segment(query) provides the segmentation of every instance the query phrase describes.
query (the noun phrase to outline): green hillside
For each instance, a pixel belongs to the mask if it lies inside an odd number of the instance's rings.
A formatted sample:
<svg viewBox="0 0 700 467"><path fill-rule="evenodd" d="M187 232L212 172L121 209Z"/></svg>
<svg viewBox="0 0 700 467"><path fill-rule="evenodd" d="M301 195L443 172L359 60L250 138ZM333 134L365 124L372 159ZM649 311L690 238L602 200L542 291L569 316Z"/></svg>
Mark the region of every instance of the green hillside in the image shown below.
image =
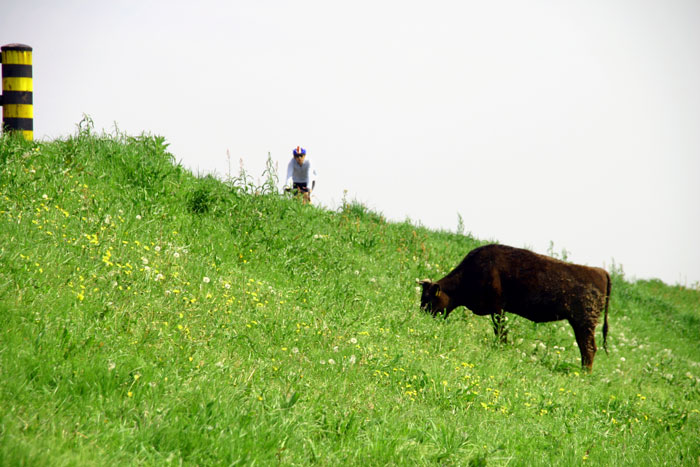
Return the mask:
<svg viewBox="0 0 700 467"><path fill-rule="evenodd" d="M440 278L482 241L465 235L433 231L408 223L392 223L356 202L347 202L337 212L306 205L275 193L275 172L266 172L263 186L252 186L245 174L224 184L211 177L198 178L177 165L160 137L95 134L87 121L71 138L31 143L5 135L0 142L0 465L132 465L136 464L243 465L697 465L700 460L700 292L655 281L628 282L620 269L614 271L607 356L600 348L591 375L582 373L571 327L565 322L536 324L510 315L508 344L496 343L489 320L459 308L446 321L420 313L417 278Z"/></svg>

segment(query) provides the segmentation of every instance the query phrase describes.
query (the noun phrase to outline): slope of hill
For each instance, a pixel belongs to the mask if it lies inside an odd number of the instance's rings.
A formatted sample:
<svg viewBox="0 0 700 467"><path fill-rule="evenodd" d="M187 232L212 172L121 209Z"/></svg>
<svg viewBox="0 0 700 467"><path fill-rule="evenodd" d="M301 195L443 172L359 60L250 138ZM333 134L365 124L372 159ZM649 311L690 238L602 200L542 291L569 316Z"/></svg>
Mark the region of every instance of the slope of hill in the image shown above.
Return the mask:
<svg viewBox="0 0 700 467"><path fill-rule="evenodd" d="M642 464L696 465L700 459L700 292L655 282L627 282L620 270L612 271L614 280L610 314L609 355L599 350L592 375L582 374L571 328L566 322L536 324L510 316L510 343L495 343L489 320L458 309L445 321L419 312L416 278L440 278L481 242L469 236L433 231L408 223L391 223L358 203L349 201L337 212L304 205L275 193L273 172L262 187L251 186L244 175L228 183L196 177L175 164L162 137L97 135L87 124L66 140L30 143L8 136L0 138L0 407L0 465L46 464L318 464L597 465Z"/></svg>

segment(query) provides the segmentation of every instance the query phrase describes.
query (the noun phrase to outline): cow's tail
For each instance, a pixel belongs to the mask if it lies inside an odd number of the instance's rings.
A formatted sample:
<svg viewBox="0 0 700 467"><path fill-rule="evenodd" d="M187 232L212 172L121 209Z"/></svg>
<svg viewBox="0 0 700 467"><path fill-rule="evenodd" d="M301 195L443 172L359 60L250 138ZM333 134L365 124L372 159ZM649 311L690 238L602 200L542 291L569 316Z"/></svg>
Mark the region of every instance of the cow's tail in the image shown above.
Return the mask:
<svg viewBox="0 0 700 467"><path fill-rule="evenodd" d="M608 355L607 345L608 323L608 310L611 293L611 279L609 274L606 270L607 282L606 298L605 305L605 309L603 329L603 346L606 353Z"/></svg>

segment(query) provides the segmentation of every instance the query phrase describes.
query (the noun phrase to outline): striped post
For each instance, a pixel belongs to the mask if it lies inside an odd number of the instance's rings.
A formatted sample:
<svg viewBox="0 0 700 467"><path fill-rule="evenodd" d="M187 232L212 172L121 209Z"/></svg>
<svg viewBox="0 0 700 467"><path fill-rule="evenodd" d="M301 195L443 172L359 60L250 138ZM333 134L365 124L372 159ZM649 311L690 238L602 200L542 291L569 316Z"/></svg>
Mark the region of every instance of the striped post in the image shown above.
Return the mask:
<svg viewBox="0 0 700 467"><path fill-rule="evenodd" d="M0 103L3 107L3 131L20 131L26 140L33 141L33 92L32 69L32 47L21 44L9 44L1 47L2 78L2 96L0 96Z"/></svg>

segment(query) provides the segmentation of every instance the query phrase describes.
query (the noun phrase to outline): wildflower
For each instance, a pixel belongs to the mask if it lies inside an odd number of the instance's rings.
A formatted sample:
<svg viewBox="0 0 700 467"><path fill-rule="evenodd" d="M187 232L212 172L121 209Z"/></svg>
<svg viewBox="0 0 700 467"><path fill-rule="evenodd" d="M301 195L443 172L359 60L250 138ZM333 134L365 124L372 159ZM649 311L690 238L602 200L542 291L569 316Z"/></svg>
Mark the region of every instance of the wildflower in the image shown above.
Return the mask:
<svg viewBox="0 0 700 467"><path fill-rule="evenodd" d="M133 397L133 393L132 391L128 391L127 395L129 398Z"/></svg>
<svg viewBox="0 0 700 467"><path fill-rule="evenodd" d="M161 251L161 247L159 246L155 246L155 248L154 248L156 252L160 252Z"/></svg>
<svg viewBox="0 0 700 467"><path fill-rule="evenodd" d="M349 359L349 363L352 365L354 365L356 362L356 356L353 354L352 354Z"/></svg>
<svg viewBox="0 0 700 467"><path fill-rule="evenodd" d="M176 259L180 257L179 253L178 252L174 252L173 257Z"/></svg>
<svg viewBox="0 0 700 467"><path fill-rule="evenodd" d="M358 340L357 342L357 339L354 337L350 339L350 343L354 345L357 344Z"/></svg>
<svg viewBox="0 0 700 467"><path fill-rule="evenodd" d="M203 282L206 283L210 283L210 278L206 276L203 278Z"/></svg>
<svg viewBox="0 0 700 467"><path fill-rule="evenodd" d="M335 365L335 363L336 363L334 359L332 359L332 358L328 360L328 364L331 365Z"/></svg>
<svg viewBox="0 0 700 467"><path fill-rule="evenodd" d="M297 347L293 347L295 348L292 348L292 352L293 354L297 354L299 353L299 349Z"/></svg>
<svg viewBox="0 0 700 467"><path fill-rule="evenodd" d="M227 283L225 283L224 286L224 288L228 290L229 289L231 288L231 284Z"/></svg>
<svg viewBox="0 0 700 467"><path fill-rule="evenodd" d="M116 364L113 362L109 362L108 367L108 371L112 371L116 368Z"/></svg>
<svg viewBox="0 0 700 467"><path fill-rule="evenodd" d="M160 273L156 275L155 280L156 281L160 281L164 279L164 278L163 274Z"/></svg>
<svg viewBox="0 0 700 467"><path fill-rule="evenodd" d="M142 216L140 215L136 215L136 220L141 220L142 218Z"/></svg>

